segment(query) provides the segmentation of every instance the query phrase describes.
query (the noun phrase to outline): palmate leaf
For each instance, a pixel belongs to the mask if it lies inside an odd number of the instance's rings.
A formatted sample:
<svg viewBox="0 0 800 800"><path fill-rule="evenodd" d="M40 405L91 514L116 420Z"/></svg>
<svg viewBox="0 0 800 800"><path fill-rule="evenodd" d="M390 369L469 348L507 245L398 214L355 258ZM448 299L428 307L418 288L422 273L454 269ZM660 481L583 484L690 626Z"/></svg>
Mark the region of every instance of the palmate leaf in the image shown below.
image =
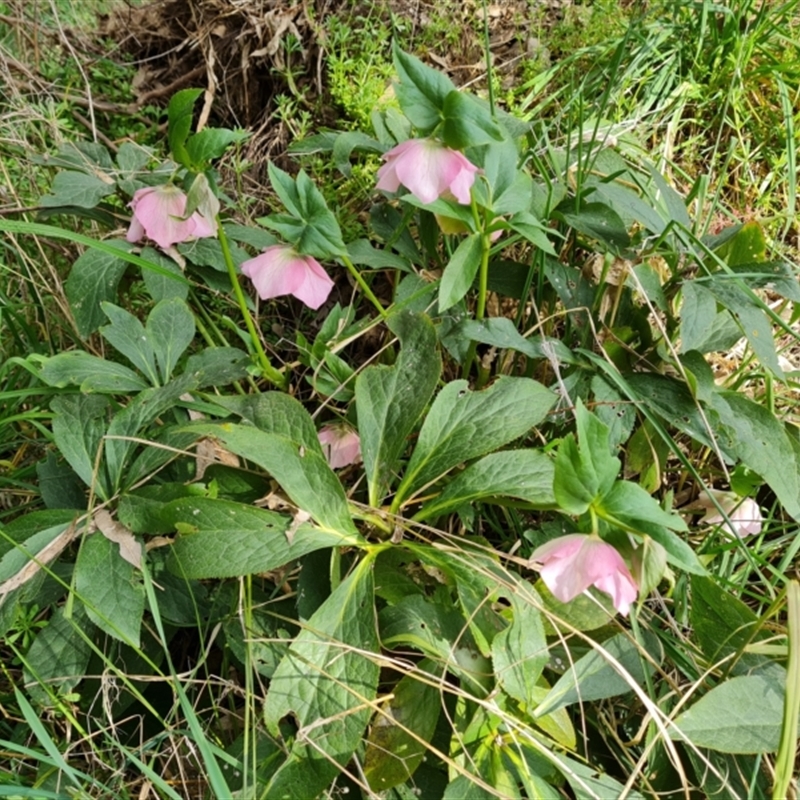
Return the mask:
<svg viewBox="0 0 800 800"><path fill-rule="evenodd" d="M441 372L441 359L436 348L436 332L427 315L409 312L400 312L390 317L387 324L399 338L402 346L394 366L370 366L364 369L357 378L355 388L362 453L369 491L370 504L376 508L387 493L409 436L431 397Z"/></svg>
<svg viewBox="0 0 800 800"><path fill-rule="evenodd" d="M525 378L499 377L490 388L477 392L469 391L467 382L460 380L449 383L437 396L425 420L403 480L397 490L396 506L427 485L441 477L458 464L487 453L521 436L542 420L555 402L555 395L536 381Z"/></svg>
<svg viewBox="0 0 800 800"><path fill-rule="evenodd" d="M233 577L265 572L282 567L289 562L315 550L338 546L350 546L363 544L361 537L322 530L305 522L289 533L292 522L290 517L250 506L230 501L198 497L190 498L184 497L171 502L156 512L162 523L180 532L173 546L168 565L172 571L187 578L198 579Z"/></svg>
<svg viewBox="0 0 800 800"><path fill-rule="evenodd" d="M76 594L84 601L88 617L102 630L114 637L135 647L139 647L141 622L144 609L145 597L143 586L134 567L120 555L120 546L99 532L84 538L75 566L74 585Z"/></svg>
<svg viewBox="0 0 800 800"><path fill-rule="evenodd" d="M673 738L687 740L695 745L727 753L748 754L776 752L779 744L784 710L785 672L781 682L772 671L764 673L738 676L724 682L714 688L675 719L675 727L670 729Z"/></svg>
<svg viewBox="0 0 800 800"><path fill-rule="evenodd" d="M278 735L280 721L291 714L299 726L287 759L276 771L265 791L265 796L304 800L319 796L349 760L361 740L372 712L370 704L376 696L379 673L378 659L379 644L375 625L373 567L372 558L365 558L312 616L283 659L271 679L264 710L265 722L270 733Z"/></svg>
<svg viewBox="0 0 800 800"><path fill-rule="evenodd" d="M536 449L502 451L485 456L457 475L445 488L439 496L426 503L414 518L418 520L431 519L452 511L460 506L477 500L510 497L519 499L541 507L548 507L554 504L553 486L554 466L551 459Z"/></svg>

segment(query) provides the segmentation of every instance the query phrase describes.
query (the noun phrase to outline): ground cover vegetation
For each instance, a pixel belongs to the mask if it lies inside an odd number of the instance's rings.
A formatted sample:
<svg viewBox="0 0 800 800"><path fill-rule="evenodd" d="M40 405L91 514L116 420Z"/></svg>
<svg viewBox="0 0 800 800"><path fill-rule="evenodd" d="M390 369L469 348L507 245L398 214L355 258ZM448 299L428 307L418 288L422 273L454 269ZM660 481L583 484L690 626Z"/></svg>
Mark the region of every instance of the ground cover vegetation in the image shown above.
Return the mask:
<svg viewBox="0 0 800 800"><path fill-rule="evenodd" d="M168 3L102 9L99 25L83 6L0 4L0 44L6 89L0 126L3 256L0 266L0 795L5 797L234 798L782 798L794 796L800 685L798 350L795 122L800 88L797 3L458 3L346 3L289 10L276 4Z"/></svg>

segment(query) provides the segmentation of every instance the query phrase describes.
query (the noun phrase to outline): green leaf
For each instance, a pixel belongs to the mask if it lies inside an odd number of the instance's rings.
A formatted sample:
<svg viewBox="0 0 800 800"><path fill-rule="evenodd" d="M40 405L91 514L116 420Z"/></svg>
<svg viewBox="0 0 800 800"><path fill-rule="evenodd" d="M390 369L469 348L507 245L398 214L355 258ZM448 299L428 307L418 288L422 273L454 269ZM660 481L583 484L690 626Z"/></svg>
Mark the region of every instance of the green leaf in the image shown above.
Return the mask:
<svg viewBox="0 0 800 800"><path fill-rule="evenodd" d="M551 507L555 502L553 490L554 465L551 458L536 450L503 451L488 455L468 467L451 481L437 498L427 502L414 518L420 520L431 519L453 511L461 505L485 498L490 500L502 497L513 497L540 507Z"/></svg>
<svg viewBox="0 0 800 800"><path fill-rule="evenodd" d="M87 486L93 487L104 500L108 497L101 463L99 473L95 476L95 465L98 461L98 455L106 429L105 419L108 400L104 397L88 395L71 396L67 395L54 398L50 406L55 414L52 424L54 440L61 453L70 465Z"/></svg>
<svg viewBox="0 0 800 800"><path fill-rule="evenodd" d="M126 261L111 253L90 249L85 252L74 262L64 288L80 336L86 338L106 320L101 308L102 301L112 301L116 299L118 284L127 267ZM105 243L112 249L127 253L131 247L128 243L114 240Z"/></svg>
<svg viewBox="0 0 800 800"><path fill-rule="evenodd" d="M403 480L397 490L396 505L444 475L455 466L502 446L526 433L535 425L542 421L555 401L555 394L537 382L527 378L516 378L501 376L487 389L476 392L469 391L467 382L462 380L451 382L438 394L424 422Z"/></svg>
<svg viewBox="0 0 800 800"><path fill-rule="evenodd" d="M754 219L740 226L723 244L716 248L716 254L732 267L752 263L764 262L766 260L767 242L761 225Z"/></svg>
<svg viewBox="0 0 800 800"><path fill-rule="evenodd" d="M586 512L597 497L599 488L596 475L584 465L582 455L575 440L574 436L571 432L560 443L555 459L553 490L558 506L565 512L577 516Z"/></svg>
<svg viewBox="0 0 800 800"><path fill-rule="evenodd" d="M625 375L625 381L632 391L634 399L645 403L647 407L681 430L708 447L719 450L724 458L732 460L731 449L733 442L726 431L717 427L710 431L709 422L712 426L718 417L706 408L704 413L690 393L686 384L666 376L653 373L633 373Z"/></svg>
<svg viewBox="0 0 800 800"><path fill-rule="evenodd" d="M265 722L270 733L278 735L280 721L291 713L299 728L286 762L276 771L264 793L268 797L287 797L293 800L307 800L320 794L347 763L361 740L372 711L370 704L376 696L379 674L379 644L375 628L374 593L371 558L365 558L311 618L279 665L270 682L264 709Z"/></svg>
<svg viewBox="0 0 800 800"><path fill-rule="evenodd" d="M455 89L454 83L442 73L427 66L417 58L401 50L395 42L393 49L393 58L395 67L401 82L395 86L395 93L405 116L421 134L428 135L443 119L445 98Z"/></svg>
<svg viewBox="0 0 800 800"><path fill-rule="evenodd" d="M381 711L375 717L370 729L364 761L364 773L370 787L377 792L384 792L407 781L414 773L427 753L425 742L429 742L435 730L442 706L439 687L421 681L413 675L406 675L391 689L392 699L388 704L381 703ZM431 668L430 662L423 661L417 668L427 671Z"/></svg>
<svg viewBox="0 0 800 800"><path fill-rule="evenodd" d="M608 427L593 414L587 410L579 398L576 407L576 417L579 446L571 433L561 441L556 458L554 481L554 493L559 506L570 514L579 515L585 512L594 501L608 493L615 481L621 466L619 459L610 453Z"/></svg>
<svg viewBox="0 0 800 800"><path fill-rule="evenodd" d="M674 720L674 727L670 727L671 738L686 740L697 746L727 753L742 754L771 753L778 751L783 715L785 689L783 684L769 674L755 674L734 677L715 687Z"/></svg>
<svg viewBox="0 0 800 800"><path fill-rule="evenodd" d="M26 527L20 530L13 529L1 532L0 551L3 555L0 559L0 585L18 575L22 569L44 549L69 528L71 522L59 522L41 530L31 531ZM53 520L36 519L37 527ZM0 601L4 601L0 596Z"/></svg>
<svg viewBox="0 0 800 800"><path fill-rule="evenodd" d="M481 656L471 635L464 616L453 606L429 600L421 595L412 595L401 599L396 605L384 607L379 614L380 635L384 647L411 646L436 661L441 667L445 667L478 688L490 670L489 662Z"/></svg>
<svg viewBox="0 0 800 800"><path fill-rule="evenodd" d="M195 331L194 317L185 301L176 297L159 302L150 313L146 325L147 334L152 344L163 381L169 381L180 357L193 340Z"/></svg>
<svg viewBox="0 0 800 800"><path fill-rule="evenodd" d="M593 766L589 766L559 753L559 767L574 793L576 800L608 800L625 796L626 800L644 800L643 796L638 792L631 790L626 791L622 784L608 775L601 772Z"/></svg>
<svg viewBox="0 0 800 800"><path fill-rule="evenodd" d="M800 302L800 294L795 267L789 263L782 261L769 261L771 262L747 263L731 266L731 272L739 277L751 288L763 288L780 295L795 302Z"/></svg>
<svg viewBox="0 0 800 800"><path fill-rule="evenodd" d="M243 396L237 395L216 397L215 401L224 408L247 421L263 432L290 438L307 451L322 455L323 451L319 441L316 426L305 408L294 398L282 392L274 391Z"/></svg>
<svg viewBox="0 0 800 800"><path fill-rule="evenodd" d="M170 258L151 247L147 247L142 250L142 257L159 266L163 272L176 276L181 280L176 280L162 273L149 270L143 270L142 275L145 286L153 301L157 303L165 299L178 298L186 300L189 290L189 285L183 278L183 273L180 267Z"/></svg>
<svg viewBox="0 0 800 800"><path fill-rule="evenodd" d="M444 118L442 137L445 144L454 149L458 150L504 140L503 132L493 118L490 108L468 93L453 89L445 96L442 111Z"/></svg>
<svg viewBox="0 0 800 800"><path fill-rule="evenodd" d="M541 691L536 684L549 659L549 651L542 620L542 613L539 609L541 602L531 586L520 581L514 593L508 593L511 600L513 620L510 626L495 636L492 645L492 659L496 679L507 693L530 709L535 707Z"/></svg>
<svg viewBox="0 0 800 800"><path fill-rule="evenodd" d="M744 289L737 286L730 280L730 276L720 275L708 281L708 287L717 300L732 313L738 322L753 351L765 367L783 380L783 373L779 363L774 340L774 335L769 318L758 304L756 297Z"/></svg>
<svg viewBox="0 0 800 800"><path fill-rule="evenodd" d="M676 514L668 512L661 508L657 501L639 485L628 481L616 481L611 490L602 499L601 503L598 507L599 512L605 511L613 517L624 522L632 527L638 522L650 523L662 526L672 530L687 531L687 526L684 520Z"/></svg>
<svg viewBox="0 0 800 800"><path fill-rule="evenodd" d="M135 647L139 646L140 630L145 603L144 589L136 569L120 555L119 545L113 542L100 532L84 537L75 567L74 591L84 601L88 618L108 634Z"/></svg>
<svg viewBox="0 0 800 800"><path fill-rule="evenodd" d="M153 152L148 148L132 141L125 141L120 146L116 156L116 162L121 172L128 173L136 173L143 169L153 157Z"/></svg>
<svg viewBox="0 0 800 800"><path fill-rule="evenodd" d="M302 510L310 514L321 527L342 534L355 534L356 530L350 515L346 497L341 484L329 466L318 445L313 449L299 440L298 435L292 431L268 433L251 426L225 423L227 424L193 426L190 430L198 434L216 438L229 450L263 468L275 478L293 502Z"/></svg>
<svg viewBox="0 0 800 800"><path fill-rule="evenodd" d="M37 634L26 655L26 668L24 674L27 690L33 700L42 705L51 705L50 694L44 687L48 687L57 694L67 694L83 680L92 652L90 642L94 632L94 625L87 617L80 604L75 604L71 617L66 615L66 606L55 609L46 627Z"/></svg>
<svg viewBox="0 0 800 800"><path fill-rule="evenodd" d="M441 371L441 360L436 347L436 334L432 324L427 316L410 312L399 312L389 317L388 326L399 338L402 346L394 366L368 366L358 376L355 387L361 447L368 484L370 505L377 507L388 492L393 477L397 472L399 459L405 449L408 437L425 408L437 384Z"/></svg>
<svg viewBox="0 0 800 800"><path fill-rule="evenodd" d="M800 490L798 480L798 467L794 449L782 425L765 406L756 403L738 392L718 392L712 396L712 407L718 412L721 422L733 432L734 453L745 465L763 477L774 491L788 513L796 519L800 519Z"/></svg>
<svg viewBox="0 0 800 800"><path fill-rule="evenodd" d="M462 240L446 266L439 285L439 310L443 312L462 299L470 289L477 273L481 258L482 248L482 236L478 233L474 233Z"/></svg>
<svg viewBox="0 0 800 800"><path fill-rule="evenodd" d="M44 360L40 376L48 385L60 388L77 385L83 393L95 392L117 394L126 394L139 391L147 388L147 383L136 373L126 366L91 355L83 351L67 351Z"/></svg>
<svg viewBox="0 0 800 800"><path fill-rule="evenodd" d="M53 451L48 451L45 459L40 461L36 465L36 474L39 491L47 509L68 509L85 510L86 504L85 487L69 465L58 460Z"/></svg>
<svg viewBox="0 0 800 800"><path fill-rule="evenodd" d="M207 127L196 134L189 137L185 143L186 151L194 167L198 169L205 168L209 162L222 156L231 144L242 142L247 139L249 135L246 131Z"/></svg>
<svg viewBox="0 0 800 800"><path fill-rule="evenodd" d="M116 350L127 358L138 369L148 377L152 384L157 385L158 381L153 344L147 334L144 326L139 319L127 311L115 305L105 302L100 305L111 324L101 328L100 333Z"/></svg>
<svg viewBox="0 0 800 800"><path fill-rule="evenodd" d="M622 667L623 673L597 650L593 649L570 666L553 687L547 696L534 712L535 717L542 717L560 708L578 702L585 702L623 695L632 690L632 683L641 686L645 680L644 668L652 676L663 657L662 647L654 633L643 632L644 641L641 646L627 634L617 634L600 645Z"/></svg>
<svg viewBox="0 0 800 800"><path fill-rule="evenodd" d="M198 498L181 498L170 503L160 511L159 516L163 523L179 529L180 533L173 546L169 566L172 571L188 578L203 579L231 577L266 572L276 569L310 552L327 547L360 545L364 542L358 534L348 535L322 530L308 523L301 524L289 535L292 518L235 502L196 497Z"/></svg>
<svg viewBox="0 0 800 800"><path fill-rule="evenodd" d="M670 218L665 213L663 217L659 210L643 199L634 191L618 182L600 182L595 179L589 178L585 184L594 186L595 191L592 197L596 195L603 201L602 205L606 205L621 221L626 220L629 224L636 222L659 237L664 231ZM595 202L587 205L597 205ZM620 238L619 244L623 243Z"/></svg>
<svg viewBox="0 0 800 800"><path fill-rule="evenodd" d="M704 285L693 280L682 283L682 304L680 314L681 353L693 350L704 352L703 345L707 339L716 315L717 303L715 297Z"/></svg>
<svg viewBox="0 0 800 800"><path fill-rule="evenodd" d="M550 358L565 364L579 363L570 349L559 339L542 337L530 338L522 337L511 319L505 318L491 318L480 321L467 320L457 327L459 334L471 340L505 349L511 349L535 359Z"/></svg>
<svg viewBox="0 0 800 800"><path fill-rule="evenodd" d="M548 236L549 229L536 217L525 209L514 214L508 222L509 226L521 236L540 250L554 257L557 255L555 250Z"/></svg>
<svg viewBox="0 0 800 800"><path fill-rule="evenodd" d="M607 625L610 618L616 613L607 594L597 591L592 587L565 604L554 597L540 577L534 585L544 607L548 612L545 617L545 627L549 635L557 635L570 632L574 629L581 631L592 631Z"/></svg>
<svg viewBox="0 0 800 800"><path fill-rule="evenodd" d="M620 216L609 206L603 203L583 203L577 212L572 209L573 200L568 200L553 215L562 220L572 228L590 238L599 240L614 250L630 246L630 239L624 223Z"/></svg>
<svg viewBox="0 0 800 800"><path fill-rule="evenodd" d="M358 239L348 244L347 248L350 259L354 264L368 267L372 269L396 269L406 273L411 271L408 261L404 258L388 250L374 248L368 239Z"/></svg>
<svg viewBox="0 0 800 800"><path fill-rule="evenodd" d="M197 387L193 375L183 375L162 387L144 390L130 400L126 407L116 413L108 427L105 445L105 466L111 485L115 488L120 488L123 480L128 486L142 476L130 475L125 469L127 460L140 444L132 438L140 434L149 424L166 411L173 408L183 394Z"/></svg>
<svg viewBox="0 0 800 800"><path fill-rule="evenodd" d="M198 388L213 387L221 387L246 377L250 358L247 353L237 348L227 347L208 347L198 353L189 356L186 363L185 373L193 375L197 382Z"/></svg>
<svg viewBox="0 0 800 800"><path fill-rule="evenodd" d="M103 198L115 192L115 182L110 178L101 178L94 175L68 170L59 172L55 177L52 188L52 194L43 196L39 203L45 207L72 206L90 209L98 205Z"/></svg>
<svg viewBox="0 0 800 800"><path fill-rule="evenodd" d="M762 620L741 600L726 588L721 587L712 577L691 576L691 603L689 607L692 626L698 643L709 663L725 662L725 670L734 675L765 667L773 662L768 656L744 651L748 644L768 638L771 634L765 627ZM734 661L729 660L733 654L738 654Z"/></svg>
<svg viewBox="0 0 800 800"><path fill-rule="evenodd" d="M328 208L324 197L304 171L299 172L296 180L270 162L268 166L269 177L274 189L292 216L274 215L258 220L262 224L277 231L287 239L299 252L320 258L334 258L347 253L336 217Z"/></svg>
<svg viewBox="0 0 800 800"><path fill-rule="evenodd" d="M174 159L183 166L189 168L193 166L186 149L185 145L191 131L194 105L202 93L202 89L189 88L176 92L170 100L168 107L168 140L171 153Z"/></svg>

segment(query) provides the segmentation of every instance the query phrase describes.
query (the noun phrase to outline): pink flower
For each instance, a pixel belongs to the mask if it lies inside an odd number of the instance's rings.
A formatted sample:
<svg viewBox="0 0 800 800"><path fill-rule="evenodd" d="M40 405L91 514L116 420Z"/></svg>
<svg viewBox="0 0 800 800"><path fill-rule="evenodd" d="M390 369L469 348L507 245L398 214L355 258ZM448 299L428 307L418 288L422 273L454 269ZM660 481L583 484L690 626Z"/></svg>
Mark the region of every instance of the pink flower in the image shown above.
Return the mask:
<svg viewBox="0 0 800 800"><path fill-rule="evenodd" d="M739 538L749 535L760 534L762 526L762 517L760 509L756 501L748 497L742 499L733 493L712 489L702 492L699 498L699 502L706 512L700 523L711 525L724 525L724 530ZM725 511L731 523L726 524L723 516L718 511L711 498L712 496Z"/></svg>
<svg viewBox="0 0 800 800"><path fill-rule="evenodd" d="M555 539L537 548L530 557L531 564L538 564L542 579L555 598L564 603L569 602L593 585L599 590L611 596L614 607L624 615L628 614L631 603L637 599L638 587L622 558L615 548L595 536L576 533Z"/></svg>
<svg viewBox="0 0 800 800"><path fill-rule="evenodd" d="M337 469L361 461L360 442L359 435L353 430L346 426L340 425L329 425L323 427L318 434L319 439L328 462L332 469Z"/></svg>
<svg viewBox="0 0 800 800"><path fill-rule="evenodd" d="M311 308L316 310L326 301L334 283L321 266L314 258L296 253L291 246L280 244L268 247L258 256L244 262L241 266L242 273L251 279L261 299L268 299L287 294L291 294Z"/></svg>
<svg viewBox="0 0 800 800"><path fill-rule="evenodd" d="M171 183L156 187L146 187L136 191L129 205L133 213L129 229L126 237L129 242L138 242L146 236L163 248L195 238L216 236L216 220L208 220L197 212L184 219L187 202L187 195Z"/></svg>
<svg viewBox="0 0 800 800"><path fill-rule="evenodd" d="M430 203L449 192L463 205L470 204L470 191L478 169L461 153L447 147L433 139L412 139L398 145L383 155L385 163L379 170L377 188L394 193L402 184L423 203Z"/></svg>

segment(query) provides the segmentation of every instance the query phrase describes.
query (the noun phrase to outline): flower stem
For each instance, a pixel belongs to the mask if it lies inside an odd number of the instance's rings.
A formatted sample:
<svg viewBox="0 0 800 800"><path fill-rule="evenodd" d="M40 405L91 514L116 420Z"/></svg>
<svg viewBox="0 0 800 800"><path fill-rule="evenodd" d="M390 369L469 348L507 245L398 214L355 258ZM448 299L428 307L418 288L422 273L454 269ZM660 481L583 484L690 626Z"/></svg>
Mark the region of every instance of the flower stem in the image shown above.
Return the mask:
<svg viewBox="0 0 800 800"><path fill-rule="evenodd" d="M339 253L339 257L345 265L364 294L376 308L382 318L387 318L387 312L372 291L356 267L347 255Z"/></svg>
<svg viewBox="0 0 800 800"><path fill-rule="evenodd" d="M262 344L253 320L246 303L245 297L237 276L227 237L224 231L221 219L217 216L218 230L218 237L228 272L235 295L260 363L264 377L280 388L286 390L288 383L288 375L283 374L272 366Z"/></svg>
<svg viewBox="0 0 800 800"><path fill-rule="evenodd" d="M471 208L476 227L481 230L481 262L479 268L479 277L478 294L475 315L476 320L481 321L485 318L486 303L488 291L488 269L491 246L490 236L487 232L488 224L486 219L481 220L480 212L473 196ZM469 346L462 370L462 378L467 378L476 354L477 342L473 340ZM488 378L488 373L479 366L477 387L482 387Z"/></svg>

